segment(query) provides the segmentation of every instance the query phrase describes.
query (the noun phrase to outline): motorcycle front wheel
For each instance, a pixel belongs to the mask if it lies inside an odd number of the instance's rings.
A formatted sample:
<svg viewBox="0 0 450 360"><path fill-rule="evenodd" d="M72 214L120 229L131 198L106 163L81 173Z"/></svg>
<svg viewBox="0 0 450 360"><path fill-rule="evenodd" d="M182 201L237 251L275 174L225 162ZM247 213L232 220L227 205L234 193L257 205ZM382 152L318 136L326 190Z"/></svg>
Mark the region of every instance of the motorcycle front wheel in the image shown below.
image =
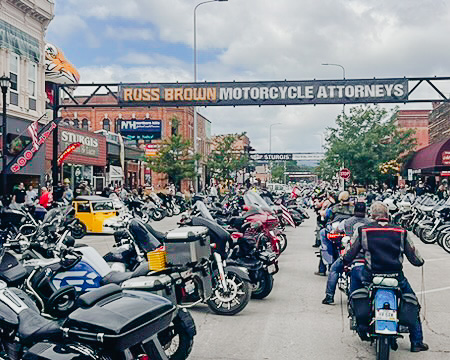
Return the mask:
<svg viewBox="0 0 450 360"><path fill-rule="evenodd" d="M266 271L263 271L263 273L260 279L256 284L252 285L253 289L252 292L251 297L255 299L262 299L268 296L271 292L273 288L274 279L273 278L272 274L270 274Z"/></svg>
<svg viewBox="0 0 450 360"><path fill-rule="evenodd" d="M450 253L450 233L448 233L443 237L442 242L442 246L445 251L449 253Z"/></svg>
<svg viewBox="0 0 450 360"><path fill-rule="evenodd" d="M280 247L280 253L283 253L287 247L287 236L284 234L282 233L278 235Z"/></svg>
<svg viewBox="0 0 450 360"><path fill-rule="evenodd" d="M390 339L386 336L378 336L376 340L376 359L379 360L389 360L390 348Z"/></svg>
<svg viewBox="0 0 450 360"><path fill-rule="evenodd" d="M176 216L180 214L181 212L181 210L179 206L178 205L174 205L173 210L173 214Z"/></svg>
<svg viewBox="0 0 450 360"><path fill-rule="evenodd" d="M215 313L221 315L234 315L242 311L246 307L250 300L251 295L251 291L249 283L245 281L238 275L231 271L228 271L225 275L225 279L227 283L228 290L226 292L219 282L219 274L215 272L213 279L213 294L207 302L210 309Z"/></svg>
<svg viewBox="0 0 450 360"><path fill-rule="evenodd" d="M436 242L437 240L437 232L433 232L433 228L430 226L422 229L421 230L419 233L419 237L422 242L426 244L432 244Z"/></svg>
<svg viewBox="0 0 450 360"><path fill-rule="evenodd" d="M162 212L158 210L154 210L152 213L152 219L155 221L159 221L163 219L163 215Z"/></svg>
<svg viewBox="0 0 450 360"><path fill-rule="evenodd" d="M77 220L74 224L73 229L72 227L71 233L72 237L76 239L80 239L84 237L86 235L87 229L86 225L79 220L77 218Z"/></svg>

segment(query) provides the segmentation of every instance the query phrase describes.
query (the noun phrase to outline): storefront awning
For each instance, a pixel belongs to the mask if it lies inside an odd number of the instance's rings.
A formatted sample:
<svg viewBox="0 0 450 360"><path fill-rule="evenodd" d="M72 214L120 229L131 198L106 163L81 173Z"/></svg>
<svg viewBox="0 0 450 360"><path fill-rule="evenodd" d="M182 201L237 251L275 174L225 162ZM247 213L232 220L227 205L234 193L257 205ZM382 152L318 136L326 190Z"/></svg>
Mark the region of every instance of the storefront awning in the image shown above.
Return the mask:
<svg viewBox="0 0 450 360"><path fill-rule="evenodd" d="M423 173L430 172L428 173L438 172L450 168L450 139L448 139L437 143L433 144L420 150L414 154L413 158L408 162L407 168L414 169L421 169Z"/></svg>

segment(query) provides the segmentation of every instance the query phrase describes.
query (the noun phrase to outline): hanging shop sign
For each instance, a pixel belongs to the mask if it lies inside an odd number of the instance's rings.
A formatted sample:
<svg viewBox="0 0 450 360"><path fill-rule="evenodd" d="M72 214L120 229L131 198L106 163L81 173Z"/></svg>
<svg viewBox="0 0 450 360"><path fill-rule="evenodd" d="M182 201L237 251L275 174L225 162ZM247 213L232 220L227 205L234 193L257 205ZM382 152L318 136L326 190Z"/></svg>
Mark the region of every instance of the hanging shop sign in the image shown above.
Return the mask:
<svg viewBox="0 0 450 360"><path fill-rule="evenodd" d="M445 165L450 165L450 151L443 151L442 154L442 164Z"/></svg>
<svg viewBox="0 0 450 360"><path fill-rule="evenodd" d="M145 147L145 156L149 157L153 157L158 155L157 154L159 150L160 145L158 144L147 144Z"/></svg>
<svg viewBox="0 0 450 360"><path fill-rule="evenodd" d="M161 139L161 134L162 124L161 120L120 120L120 133L125 137L132 140L139 140L141 139L146 140Z"/></svg>
<svg viewBox="0 0 450 360"><path fill-rule="evenodd" d="M291 153L257 153L255 154L250 154L249 156L251 160L258 161L279 161L292 160L293 154Z"/></svg>
<svg viewBox="0 0 450 360"><path fill-rule="evenodd" d="M73 153L82 155L90 157L99 157L99 139L82 133L76 133L65 129L60 132L60 149L64 149L68 148L72 144L78 142L82 145L74 149Z"/></svg>
<svg viewBox="0 0 450 360"><path fill-rule="evenodd" d="M322 104L371 103L389 103L406 101L408 97L408 79L364 79L330 80L290 81L258 82L223 82L152 84L119 84L119 105L150 106L228 106L251 105L277 105Z"/></svg>
<svg viewBox="0 0 450 360"><path fill-rule="evenodd" d="M78 148L83 145L79 142L75 142L77 143L70 144L61 154L58 158L58 166L61 166L67 157Z"/></svg>
<svg viewBox="0 0 450 360"><path fill-rule="evenodd" d="M46 141L50 135L57 126L61 119L62 118L58 118L53 121L45 125L38 135L38 148L34 147L32 142L28 143L22 150L13 160L9 162L5 169L5 174L17 173L33 158L35 154L42 146Z"/></svg>

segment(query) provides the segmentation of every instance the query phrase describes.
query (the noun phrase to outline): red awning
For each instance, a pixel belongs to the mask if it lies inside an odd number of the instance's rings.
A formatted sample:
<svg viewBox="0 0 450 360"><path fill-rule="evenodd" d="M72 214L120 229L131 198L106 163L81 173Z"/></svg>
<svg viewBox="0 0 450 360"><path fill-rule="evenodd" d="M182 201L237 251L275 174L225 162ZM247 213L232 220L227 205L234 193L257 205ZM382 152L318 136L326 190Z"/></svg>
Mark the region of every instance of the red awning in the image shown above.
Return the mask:
<svg viewBox="0 0 450 360"><path fill-rule="evenodd" d="M437 171L442 168L446 168L450 167L450 138L448 139L428 146L422 149L415 153L413 157L410 161L407 167L411 169L423 169L435 170Z"/></svg>

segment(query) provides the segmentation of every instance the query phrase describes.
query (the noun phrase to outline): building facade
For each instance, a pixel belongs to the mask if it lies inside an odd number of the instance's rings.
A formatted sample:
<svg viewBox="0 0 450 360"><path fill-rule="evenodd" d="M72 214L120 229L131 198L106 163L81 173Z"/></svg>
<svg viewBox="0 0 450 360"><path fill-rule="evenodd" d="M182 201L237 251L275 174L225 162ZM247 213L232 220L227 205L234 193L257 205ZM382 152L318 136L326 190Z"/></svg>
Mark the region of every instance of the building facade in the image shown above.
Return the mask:
<svg viewBox="0 0 450 360"><path fill-rule="evenodd" d="M429 145L429 129L428 125L429 120L430 110L399 110L395 116L395 125L399 128L403 130L416 130L414 135L417 144L415 148L415 151L419 150Z"/></svg>
<svg viewBox="0 0 450 360"><path fill-rule="evenodd" d="M46 30L54 15L54 2L49 0L0 0L0 75L5 75L10 78L10 86L7 96L7 123L8 161L12 160L30 140L25 131L31 122L41 118L45 113L46 104L45 81L44 54L45 42L44 38ZM20 181L36 186L44 180L45 175L42 170L45 159L45 147L42 147L35 155L32 162L21 170L18 174L9 177L8 189L11 189L13 185ZM46 119L42 117L40 124L45 123Z"/></svg>
<svg viewBox="0 0 450 360"><path fill-rule="evenodd" d="M450 104L446 103L437 103L433 105L433 109L429 116L429 130L430 144L432 144L440 142L450 138Z"/></svg>
<svg viewBox="0 0 450 360"><path fill-rule="evenodd" d="M88 131L95 132L101 131L106 133L115 134L120 133L120 121L125 120L161 120L161 139L156 139L149 141L141 140L128 142L125 139L125 152L130 154L133 150L138 152L133 160L125 160L125 171L126 185L130 186L152 184L155 189L164 188L168 183L167 175L150 171L146 166L144 152L146 142L157 145L176 132L193 143L194 137L193 108L187 107L156 107L152 108L142 107L118 108L99 108L72 109L68 108L61 111L61 115L63 124ZM202 183L205 184L205 168L206 158L210 151L211 143L211 122L199 113L198 115L198 151L202 155L201 168L201 175ZM93 104L111 103L114 99L109 95L96 95L89 101ZM108 159L114 160L108 162L106 172L107 179L112 173L116 173L118 164L117 159L108 155ZM191 186L190 181L183 181L182 185L183 191ZM108 141L108 147L113 148L112 142ZM84 100L81 96L76 100Z"/></svg>

